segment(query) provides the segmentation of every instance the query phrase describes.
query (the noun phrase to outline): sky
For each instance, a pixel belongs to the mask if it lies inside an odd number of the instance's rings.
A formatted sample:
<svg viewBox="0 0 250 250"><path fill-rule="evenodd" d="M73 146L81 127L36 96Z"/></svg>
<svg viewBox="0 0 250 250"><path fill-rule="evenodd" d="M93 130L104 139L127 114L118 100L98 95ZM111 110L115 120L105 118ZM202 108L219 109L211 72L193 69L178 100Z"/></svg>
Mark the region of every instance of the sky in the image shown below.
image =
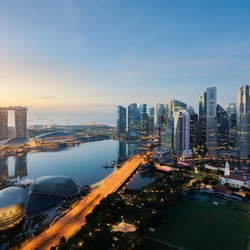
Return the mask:
<svg viewBox="0 0 250 250"><path fill-rule="evenodd" d="M205 91L207 87L217 86L218 102L224 107L231 102L236 102L237 89L242 84L250 84L250 1L219 0L135 0L71 0L0 0L0 106L19 105L28 107L28 124L81 124L91 121L113 124L116 122L116 105L127 105L134 102L148 103L148 107L153 106L153 102L165 103L172 99L178 99L192 106L197 110L199 94Z"/></svg>

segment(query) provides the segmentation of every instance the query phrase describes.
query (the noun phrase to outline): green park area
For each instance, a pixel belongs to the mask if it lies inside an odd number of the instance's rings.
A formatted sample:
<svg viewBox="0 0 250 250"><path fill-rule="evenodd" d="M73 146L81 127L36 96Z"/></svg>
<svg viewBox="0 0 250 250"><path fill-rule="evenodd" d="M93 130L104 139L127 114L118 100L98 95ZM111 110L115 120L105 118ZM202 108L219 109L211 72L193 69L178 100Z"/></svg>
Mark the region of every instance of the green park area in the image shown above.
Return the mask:
<svg viewBox="0 0 250 250"><path fill-rule="evenodd" d="M210 249L219 250L231 250L245 249L246 240L250 235L250 215L249 213L237 210L224 206L203 202L199 202L191 200L183 199L175 204L170 210L165 224L154 234L149 236L156 239L176 246L183 249L194 250L212 250ZM160 249L164 249L162 245ZM156 244L154 249L157 249Z"/></svg>

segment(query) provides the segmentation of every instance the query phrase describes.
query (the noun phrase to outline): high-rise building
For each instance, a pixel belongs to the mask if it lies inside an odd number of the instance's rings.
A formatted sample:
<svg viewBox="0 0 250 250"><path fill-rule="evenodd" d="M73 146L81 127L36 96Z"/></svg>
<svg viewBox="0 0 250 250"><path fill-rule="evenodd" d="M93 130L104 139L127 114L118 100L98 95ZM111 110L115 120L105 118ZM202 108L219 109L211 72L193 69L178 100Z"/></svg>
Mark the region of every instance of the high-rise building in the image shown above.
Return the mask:
<svg viewBox="0 0 250 250"><path fill-rule="evenodd" d="M158 103L154 103L154 128L161 128L162 118L165 113L165 109L163 104Z"/></svg>
<svg viewBox="0 0 250 250"><path fill-rule="evenodd" d="M176 132L174 140L174 147L175 153L177 157L181 157L186 158L191 157L192 153L190 149L190 113L185 110L181 110L180 112L179 110L179 115L176 124Z"/></svg>
<svg viewBox="0 0 250 250"><path fill-rule="evenodd" d="M207 93L205 92L199 95L199 128L198 139L200 148L204 150L206 149L206 122L207 102Z"/></svg>
<svg viewBox="0 0 250 250"><path fill-rule="evenodd" d="M229 122L229 134L228 145L230 149L234 149L236 147L237 139L237 113L236 104L234 103L230 103L227 107L227 111Z"/></svg>
<svg viewBox="0 0 250 250"><path fill-rule="evenodd" d="M3 140L8 139L8 111L12 110L15 111L15 126L13 136L15 138L21 138L26 139L27 137L27 108L19 106L12 106L8 107L0 107L0 140Z"/></svg>
<svg viewBox="0 0 250 250"><path fill-rule="evenodd" d="M27 138L27 108L21 107L16 109L15 110L15 127L14 136L17 138Z"/></svg>
<svg viewBox="0 0 250 250"><path fill-rule="evenodd" d="M161 129L161 147L166 148L170 150L174 149L173 148L173 128L174 124L173 119L170 115L170 117L167 116L167 118L163 125Z"/></svg>
<svg viewBox="0 0 250 250"><path fill-rule="evenodd" d="M145 104L138 104L138 108L140 113L140 127L139 131L140 135L147 136L149 135L149 118L147 112L147 105Z"/></svg>
<svg viewBox="0 0 250 250"><path fill-rule="evenodd" d="M128 132L129 136L133 137L137 137L139 136L140 128L140 112L137 104L135 103L133 103L128 106Z"/></svg>
<svg viewBox="0 0 250 250"><path fill-rule="evenodd" d="M175 131L174 138L174 146L175 154L179 157L181 156L182 150L182 113L183 112L179 111L178 119L175 115L174 120L175 129L174 133ZM177 113L176 111L175 113Z"/></svg>
<svg viewBox="0 0 250 250"><path fill-rule="evenodd" d="M152 135L154 132L154 108L149 108L149 133Z"/></svg>
<svg viewBox="0 0 250 250"><path fill-rule="evenodd" d="M120 134L125 134L126 132L126 108L123 107L118 105L117 108L117 134L122 135Z"/></svg>
<svg viewBox="0 0 250 250"><path fill-rule="evenodd" d="M210 87L212 88L207 88L206 117L206 145L208 152L209 155L215 157L218 155L218 138L217 119L217 114L216 110L217 106L217 89L214 87Z"/></svg>
<svg viewBox="0 0 250 250"><path fill-rule="evenodd" d="M190 115L188 111L184 111L183 113L182 111L182 156L183 158L187 158L192 156L192 151L190 149Z"/></svg>
<svg viewBox="0 0 250 250"><path fill-rule="evenodd" d="M217 118L218 136L218 148L221 149L226 149L228 148L229 130L229 121L227 112L218 104L217 107Z"/></svg>
<svg viewBox="0 0 250 250"><path fill-rule="evenodd" d="M190 115L190 147L194 153L194 151L198 145L198 114L195 113L193 108L189 106L188 111Z"/></svg>
<svg viewBox="0 0 250 250"><path fill-rule="evenodd" d="M180 111L183 111L187 109L187 104L177 100L173 100L168 104L166 105L168 110L168 114L173 117L174 125L173 130L174 146L174 150L175 148L176 152L179 152L179 141L180 139L179 134L181 127L179 127L178 126L179 123Z"/></svg>
<svg viewBox="0 0 250 250"><path fill-rule="evenodd" d="M246 158L250 156L250 105L249 86L247 85L243 85L239 88L238 92L237 101L237 147L239 152L239 156L242 158Z"/></svg>
<svg viewBox="0 0 250 250"><path fill-rule="evenodd" d="M8 138L8 111L6 110L0 110L0 140L4 140Z"/></svg>

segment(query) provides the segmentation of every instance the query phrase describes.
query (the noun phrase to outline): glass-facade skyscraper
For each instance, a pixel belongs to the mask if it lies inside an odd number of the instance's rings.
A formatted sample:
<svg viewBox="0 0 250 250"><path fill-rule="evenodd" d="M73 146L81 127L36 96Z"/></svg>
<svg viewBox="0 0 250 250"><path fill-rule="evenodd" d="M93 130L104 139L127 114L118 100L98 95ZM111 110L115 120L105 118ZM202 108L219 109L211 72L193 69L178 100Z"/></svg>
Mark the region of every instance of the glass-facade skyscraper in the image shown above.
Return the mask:
<svg viewBox="0 0 250 250"><path fill-rule="evenodd" d="M198 135L199 144L200 148L204 149L202 150L206 149L206 121L207 103L207 93L205 92L199 95L199 137Z"/></svg>
<svg viewBox="0 0 250 250"><path fill-rule="evenodd" d="M247 85L243 85L239 88L238 92L237 101L237 148L238 146L239 155L241 158L245 158L249 157L250 153L250 105L249 86Z"/></svg>
<svg viewBox="0 0 250 250"><path fill-rule="evenodd" d="M154 128L160 128L162 124L162 118L165 113L165 109L163 104L158 103L154 103Z"/></svg>
<svg viewBox="0 0 250 250"><path fill-rule="evenodd" d="M229 121L227 112L219 105L217 105L217 114L218 138L218 145L219 149L226 149L228 148L229 130Z"/></svg>
<svg viewBox="0 0 250 250"><path fill-rule="evenodd" d="M21 108L15 109L15 137L18 138L26 138L27 136L27 108L19 107Z"/></svg>
<svg viewBox="0 0 250 250"><path fill-rule="evenodd" d="M152 134L154 133L154 108L149 108L149 133Z"/></svg>
<svg viewBox="0 0 250 250"><path fill-rule="evenodd" d="M140 132L140 112L137 103L133 103L128 106L128 132L129 136L134 137L138 137Z"/></svg>
<svg viewBox="0 0 250 250"><path fill-rule="evenodd" d="M198 114L195 113L193 108L189 107L188 112L189 110L190 118L190 147L193 151L196 147L197 149L198 143Z"/></svg>
<svg viewBox="0 0 250 250"><path fill-rule="evenodd" d="M3 140L7 139L8 137L8 111L6 110L0 110L0 141Z"/></svg>
<svg viewBox="0 0 250 250"><path fill-rule="evenodd" d="M230 103L227 107L227 111L229 122L229 134L228 145L230 149L234 149L236 147L237 139L237 113L236 104L234 103Z"/></svg>
<svg viewBox="0 0 250 250"><path fill-rule="evenodd" d="M120 134L125 134L126 132L126 108L123 107L118 105L117 108L117 134L122 135Z"/></svg>
<svg viewBox="0 0 250 250"><path fill-rule="evenodd" d="M212 88L207 88L207 93L206 112L206 145L208 152L209 155L215 157L218 155L218 138L217 119L217 114L216 110L217 106L217 89L214 87L210 87Z"/></svg>

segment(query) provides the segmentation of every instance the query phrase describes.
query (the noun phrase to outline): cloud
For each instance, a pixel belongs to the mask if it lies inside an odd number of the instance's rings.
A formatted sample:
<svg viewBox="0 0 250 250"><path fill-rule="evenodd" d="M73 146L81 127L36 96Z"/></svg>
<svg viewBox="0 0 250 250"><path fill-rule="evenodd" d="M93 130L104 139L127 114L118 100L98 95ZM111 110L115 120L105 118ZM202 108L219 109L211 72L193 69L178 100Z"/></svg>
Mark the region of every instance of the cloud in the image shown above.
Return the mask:
<svg viewBox="0 0 250 250"><path fill-rule="evenodd" d="M55 96L42 96L38 98L45 100L50 100L55 98Z"/></svg>

